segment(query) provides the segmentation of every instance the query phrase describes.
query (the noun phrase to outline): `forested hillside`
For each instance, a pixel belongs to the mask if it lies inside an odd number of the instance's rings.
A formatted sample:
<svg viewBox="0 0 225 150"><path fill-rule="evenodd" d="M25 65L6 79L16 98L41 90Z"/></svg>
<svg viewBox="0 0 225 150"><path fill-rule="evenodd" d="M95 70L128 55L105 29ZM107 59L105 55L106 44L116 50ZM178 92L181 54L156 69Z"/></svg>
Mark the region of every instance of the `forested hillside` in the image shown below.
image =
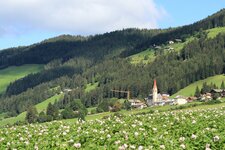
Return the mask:
<svg viewBox="0 0 225 150"><path fill-rule="evenodd" d="M123 94L113 95L111 89L126 90L131 91L131 97L138 97L142 99L148 95L151 91L153 80L157 78L159 92L172 94L194 82L217 74L221 74L225 72L225 34L221 33L212 38L208 38L206 32L209 29L221 26L225 26L225 10L222 10L217 13L203 20L190 25L176 28L161 30L148 30L130 29L86 37L66 35L46 40L40 43L25 47L7 49L0 52L0 64L1 68L7 67L13 65L20 65L30 63L41 64L45 64L45 69L41 72L29 75L12 83L8 86L6 91L0 99L0 112L11 112L13 116L27 110L28 105L35 105L52 96L66 89L71 89L72 91L66 93L63 99L56 104L63 109L79 98L86 107L97 106L112 97L126 97ZM193 36L192 40L186 42L180 51L170 51L156 55L154 59L145 64L132 64L128 56L132 55L157 45L161 46L171 40L180 39L184 41ZM93 89L87 92L87 85L95 85Z"/></svg>

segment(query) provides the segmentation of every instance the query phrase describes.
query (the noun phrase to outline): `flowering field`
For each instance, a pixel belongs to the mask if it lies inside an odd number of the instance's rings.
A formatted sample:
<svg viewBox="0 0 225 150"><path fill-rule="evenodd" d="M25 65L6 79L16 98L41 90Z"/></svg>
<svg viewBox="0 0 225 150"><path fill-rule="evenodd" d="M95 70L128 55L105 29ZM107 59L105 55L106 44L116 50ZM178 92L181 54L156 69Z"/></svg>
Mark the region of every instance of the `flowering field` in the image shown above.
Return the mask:
<svg viewBox="0 0 225 150"><path fill-rule="evenodd" d="M35 124L23 126L16 126L8 128L4 128L0 129L0 149L38 149L40 150L47 149L118 149L122 150L127 149L170 149L199 149L214 150L216 149L221 150L225 149L225 107L221 107L219 108L213 108L202 110L192 110L157 112L140 115L116 116L112 116L104 119L85 122L66 123L61 121L42 124Z"/></svg>

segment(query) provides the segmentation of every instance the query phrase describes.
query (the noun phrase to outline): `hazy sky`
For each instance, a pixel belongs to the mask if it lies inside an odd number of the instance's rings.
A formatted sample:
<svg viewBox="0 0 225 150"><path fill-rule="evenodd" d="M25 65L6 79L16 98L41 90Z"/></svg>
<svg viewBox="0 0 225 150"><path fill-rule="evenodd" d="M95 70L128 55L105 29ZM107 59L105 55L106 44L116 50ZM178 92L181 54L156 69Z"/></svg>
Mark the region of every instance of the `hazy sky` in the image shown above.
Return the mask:
<svg viewBox="0 0 225 150"><path fill-rule="evenodd" d="M165 28L179 26L192 23L208 16L216 12L225 7L225 0L0 0L0 49L17 46L27 45L44 40L44 39L56 36L61 34L84 35L97 34L125 28L137 27L140 28Z"/></svg>

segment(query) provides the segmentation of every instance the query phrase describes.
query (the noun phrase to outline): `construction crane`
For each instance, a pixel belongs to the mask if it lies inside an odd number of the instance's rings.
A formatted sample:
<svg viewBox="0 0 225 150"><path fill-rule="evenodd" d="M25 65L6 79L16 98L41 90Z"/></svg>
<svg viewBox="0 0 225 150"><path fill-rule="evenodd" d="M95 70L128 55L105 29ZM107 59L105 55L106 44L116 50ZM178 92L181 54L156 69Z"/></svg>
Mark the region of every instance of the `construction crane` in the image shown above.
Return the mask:
<svg viewBox="0 0 225 150"><path fill-rule="evenodd" d="M116 90L110 90L113 92L122 93L126 93L127 95L127 100L131 99L130 98L130 91L126 91Z"/></svg>

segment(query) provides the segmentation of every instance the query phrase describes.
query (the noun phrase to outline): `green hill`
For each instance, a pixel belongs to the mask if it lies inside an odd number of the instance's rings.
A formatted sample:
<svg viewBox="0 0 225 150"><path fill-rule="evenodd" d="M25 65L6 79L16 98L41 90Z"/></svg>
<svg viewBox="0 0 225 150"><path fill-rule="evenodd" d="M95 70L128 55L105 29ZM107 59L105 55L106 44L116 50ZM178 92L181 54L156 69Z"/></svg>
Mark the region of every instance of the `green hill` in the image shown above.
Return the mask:
<svg viewBox="0 0 225 150"><path fill-rule="evenodd" d="M219 88L221 85L222 81L225 81L225 75L215 75L217 76L210 77L203 80L200 80L191 84L188 86L182 89L175 94L170 97L174 97L178 95L189 96L193 96L195 92L196 87L199 86L197 87L202 88L202 84L205 82L209 84L211 83L216 84Z"/></svg>
<svg viewBox="0 0 225 150"><path fill-rule="evenodd" d="M16 66L8 67L8 68L0 70L0 94L4 92L9 84L14 81L19 79L31 73L35 73L40 71L43 70L43 65L29 64L30 65Z"/></svg>
<svg viewBox="0 0 225 150"><path fill-rule="evenodd" d="M212 28L214 29L205 30L208 32L208 36L207 34L208 38L214 38L220 33L225 33L225 27L216 27L218 28Z"/></svg>
<svg viewBox="0 0 225 150"><path fill-rule="evenodd" d="M40 113L42 111L46 111L46 109L49 103L55 103L53 102L57 101L65 95L63 94L58 94L60 95L56 95L34 106L37 108L38 113ZM24 112L18 115L19 116L7 118L0 121L0 126L4 126L8 124L13 124L19 121L24 121L26 116L26 112ZM0 115L1 117L1 113Z"/></svg>

